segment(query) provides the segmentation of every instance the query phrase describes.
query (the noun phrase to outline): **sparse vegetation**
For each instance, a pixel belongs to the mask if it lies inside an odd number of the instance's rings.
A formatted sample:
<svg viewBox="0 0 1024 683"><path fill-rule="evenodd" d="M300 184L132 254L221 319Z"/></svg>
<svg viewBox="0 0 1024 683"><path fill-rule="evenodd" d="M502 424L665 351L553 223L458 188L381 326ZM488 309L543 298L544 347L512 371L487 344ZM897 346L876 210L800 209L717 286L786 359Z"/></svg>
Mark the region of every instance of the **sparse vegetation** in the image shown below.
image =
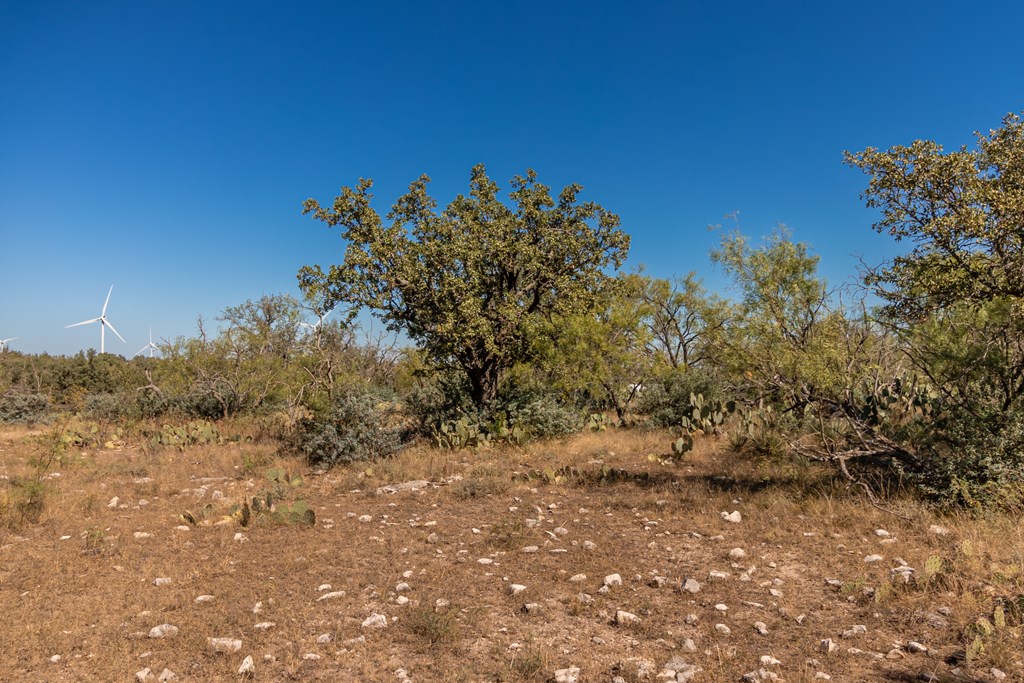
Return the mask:
<svg viewBox="0 0 1024 683"><path fill-rule="evenodd" d="M341 678L379 679L387 652L412 641L415 678L429 680L432 657L456 673L445 679L546 680L562 656L584 651L590 677L651 679L644 657L664 660L684 647L718 680L736 680L765 648L733 630L754 628L788 662L825 662L837 678L910 677L951 664L975 673L994 666L1021 676L1020 642L1024 628L1024 318L1020 211L1024 123L1012 114L973 149L948 153L928 142L847 156L868 175L867 204L883 211L876 229L913 242L911 252L871 272L865 282L885 304L873 311L866 295L825 283L812 249L780 228L759 244L739 232L725 233L712 256L740 294L734 302L705 291L695 273L673 281L613 272L624 260L629 241L614 215L567 186L557 198L530 173L514 179L508 206L480 165L471 172L471 191L438 214L422 177L394 204L389 228L370 206L370 181L343 190L328 209L309 199L305 212L342 231L348 245L341 266L300 272L306 302L275 294L224 309L219 330L164 344L160 359L82 353L70 358L0 353L0 525L3 531L0 595L12 629L0 630L0 675L17 681L64 660L69 677L118 680L139 657L171 658L195 680L225 680L237 674L192 648L148 642L148 622L172 617L193 632L241 633L271 678L301 678L312 649L346 635L345 654L362 646L355 634L378 628L360 665L321 649ZM416 346L405 350L362 333L349 309L326 321L332 306L369 307ZM185 591L146 592L155 571L224 606L201 615ZM718 604L665 588L706 577ZM279 620L250 624L261 609ZM834 650L832 636L858 645ZM694 618L680 622L681 599Z"/></svg>

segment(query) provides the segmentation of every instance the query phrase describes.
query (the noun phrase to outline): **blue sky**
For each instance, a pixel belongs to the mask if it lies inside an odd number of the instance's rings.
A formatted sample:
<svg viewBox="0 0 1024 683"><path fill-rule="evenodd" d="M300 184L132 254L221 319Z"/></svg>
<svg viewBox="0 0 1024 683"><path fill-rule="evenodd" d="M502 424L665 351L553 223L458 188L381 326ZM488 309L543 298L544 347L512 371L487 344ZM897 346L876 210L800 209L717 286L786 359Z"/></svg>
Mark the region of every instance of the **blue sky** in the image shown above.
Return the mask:
<svg viewBox="0 0 1024 683"><path fill-rule="evenodd" d="M738 210L743 231L760 236L783 222L822 257L822 271L836 283L855 273L858 254L872 264L893 253L894 245L869 229L873 216L858 199L866 179L842 163L842 152L933 138L950 148L973 142L972 131L997 127L1004 113L1024 110L1024 71L1020 64L1021 3L877 2L421 3L41 2L0 4L0 336L17 336L15 350L69 354L98 344L98 329L62 327L98 315L109 285L114 285L108 316L129 343L107 337L107 351L130 355L145 345L150 323L157 339L194 334L197 314L212 320L224 308L267 293L297 293L295 273L302 264L336 262L343 248L337 234L300 213L305 197L329 203L340 186L371 176L382 214L421 172L433 176L432 192L443 204L465 188L471 166L482 161L500 183L530 167L555 190L572 181L585 185L584 196L619 214L633 241L630 263L658 277L698 271L713 288L723 284L706 257L720 237L706 228Z"/></svg>

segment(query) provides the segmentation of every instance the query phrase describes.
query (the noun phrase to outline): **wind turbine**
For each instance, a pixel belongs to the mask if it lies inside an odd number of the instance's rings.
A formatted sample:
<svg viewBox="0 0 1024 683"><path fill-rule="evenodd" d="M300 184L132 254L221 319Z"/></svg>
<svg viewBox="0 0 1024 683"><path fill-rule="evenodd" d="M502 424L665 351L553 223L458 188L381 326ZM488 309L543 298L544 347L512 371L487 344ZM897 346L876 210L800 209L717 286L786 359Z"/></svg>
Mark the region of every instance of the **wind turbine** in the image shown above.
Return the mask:
<svg viewBox="0 0 1024 683"><path fill-rule="evenodd" d="M0 340L0 352L8 350L8 346L9 342L19 339L16 336L15 338L11 338Z"/></svg>
<svg viewBox="0 0 1024 683"><path fill-rule="evenodd" d="M149 332L149 343L141 349L135 354L136 356L142 353L149 349L149 357L152 358L154 351L158 351L159 347L153 342L152 333L152 328L150 325Z"/></svg>
<svg viewBox="0 0 1024 683"><path fill-rule="evenodd" d="M110 322L106 319L105 315L113 287L112 284L109 291L100 316L96 318L66 326L68 328L99 322L101 326L101 354L105 352L105 328L109 326L112 331L123 343L126 343Z"/></svg>
<svg viewBox="0 0 1024 683"><path fill-rule="evenodd" d="M304 327L308 329L313 332L317 330L322 326L326 319L333 311L333 309L328 311L322 315L318 315L318 319L316 323L312 324L303 321L299 323L299 327Z"/></svg>

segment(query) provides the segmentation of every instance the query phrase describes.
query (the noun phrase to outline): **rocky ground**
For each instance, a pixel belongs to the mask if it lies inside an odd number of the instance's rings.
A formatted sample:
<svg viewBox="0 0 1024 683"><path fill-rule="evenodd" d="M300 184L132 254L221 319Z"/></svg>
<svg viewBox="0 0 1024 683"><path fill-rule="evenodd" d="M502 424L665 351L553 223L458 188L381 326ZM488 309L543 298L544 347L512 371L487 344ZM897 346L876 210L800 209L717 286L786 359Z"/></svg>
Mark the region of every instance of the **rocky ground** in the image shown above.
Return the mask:
<svg viewBox="0 0 1024 683"><path fill-rule="evenodd" d="M599 433L527 448L454 453L417 448L390 462L321 472L274 454L274 446L243 444L151 451L123 445L76 454L44 473L44 505L37 521L13 518L15 481L27 475L35 441L19 433L0 434L0 472L8 485L8 525L0 545L0 681L362 680L367 681L978 681L1023 680L1020 607L1024 607L1024 527L1018 518L940 517L920 503L895 494L879 507L825 472L786 463L759 463L707 441L681 465L668 465L648 456L667 450L665 433ZM275 512L254 509L270 493Z"/></svg>

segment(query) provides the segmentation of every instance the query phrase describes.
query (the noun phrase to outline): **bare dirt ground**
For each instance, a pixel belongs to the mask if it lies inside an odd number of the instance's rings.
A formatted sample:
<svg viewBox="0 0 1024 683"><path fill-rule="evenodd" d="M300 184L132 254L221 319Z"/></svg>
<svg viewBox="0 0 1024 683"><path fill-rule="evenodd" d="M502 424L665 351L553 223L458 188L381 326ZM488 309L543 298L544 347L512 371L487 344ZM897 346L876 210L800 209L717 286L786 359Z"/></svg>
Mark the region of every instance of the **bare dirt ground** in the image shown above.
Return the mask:
<svg viewBox="0 0 1024 683"><path fill-rule="evenodd" d="M783 463L759 463L706 441L680 465L665 465L647 456L666 451L670 436L657 432L603 432L528 447L457 452L415 448L388 462L315 472L299 460L279 457L273 444L237 443L177 450L120 443L67 453L44 469L41 489L30 488L46 436L9 428L0 432L0 480L5 528L0 529L0 681L236 680L247 657L253 658L250 679L260 681L741 681L811 681L1024 680L1019 599L1024 592L1024 523L1015 517L941 517L903 494L891 496L884 511L824 471ZM255 511L243 528L237 506L270 491L278 513L303 500L316 514L314 525ZM237 651L217 652L210 638L241 640ZM377 488L419 480L428 484L394 492ZM687 578L699 584L698 593L682 589ZM720 516L735 511L743 518L736 524ZM42 507L26 502L34 491Z"/></svg>

